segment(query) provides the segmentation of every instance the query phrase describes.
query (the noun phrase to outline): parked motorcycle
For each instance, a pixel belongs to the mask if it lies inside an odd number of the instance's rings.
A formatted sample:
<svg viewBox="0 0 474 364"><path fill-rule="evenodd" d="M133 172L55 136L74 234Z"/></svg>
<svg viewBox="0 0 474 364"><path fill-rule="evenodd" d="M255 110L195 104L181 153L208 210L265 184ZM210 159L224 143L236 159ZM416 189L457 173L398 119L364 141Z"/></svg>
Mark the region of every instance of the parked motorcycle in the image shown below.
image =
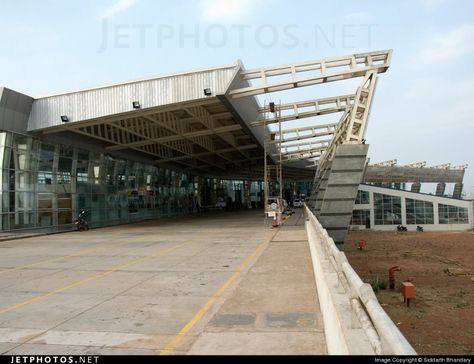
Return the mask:
<svg viewBox="0 0 474 364"><path fill-rule="evenodd" d="M416 231L419 232L423 232L424 230L425 229L421 226L417 226L417 227Z"/></svg>
<svg viewBox="0 0 474 364"><path fill-rule="evenodd" d="M405 232L407 231L407 227L406 227L402 225L398 225L397 227L397 231Z"/></svg>
<svg viewBox="0 0 474 364"><path fill-rule="evenodd" d="M86 221L85 216L86 213L85 210L81 210L77 218L75 220L74 218L74 223L77 227L78 231L84 231L89 230L88 222Z"/></svg>

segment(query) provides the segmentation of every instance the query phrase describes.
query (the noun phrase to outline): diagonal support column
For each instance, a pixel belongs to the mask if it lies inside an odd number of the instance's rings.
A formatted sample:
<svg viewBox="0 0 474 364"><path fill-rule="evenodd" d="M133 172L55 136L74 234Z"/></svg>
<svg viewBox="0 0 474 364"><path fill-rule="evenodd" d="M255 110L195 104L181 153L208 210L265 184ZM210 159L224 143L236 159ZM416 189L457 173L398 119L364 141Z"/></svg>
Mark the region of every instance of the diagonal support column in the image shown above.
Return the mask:
<svg viewBox="0 0 474 364"><path fill-rule="evenodd" d="M331 161L325 164L325 169L320 173L320 177L314 183L310 201L311 204L310 207L317 218L319 218L322 202L323 201L331 168Z"/></svg>
<svg viewBox="0 0 474 364"><path fill-rule="evenodd" d="M452 197L456 199L461 199L462 195L463 185L462 183L456 183L454 188L453 195Z"/></svg>
<svg viewBox="0 0 474 364"><path fill-rule="evenodd" d="M344 144L337 147L335 153L335 157L327 171L328 178L325 187L323 179L318 194L316 208L317 209L320 202L320 207L318 219L334 240L338 247L342 250L344 241L351 218L353 209L359 186L362 181L365 168L368 149L368 145L362 144Z"/></svg>
<svg viewBox="0 0 474 364"><path fill-rule="evenodd" d="M444 183L440 182L442 183L438 183L436 189L436 193L435 191L436 196L444 196L446 188L446 183Z"/></svg>
<svg viewBox="0 0 474 364"><path fill-rule="evenodd" d="M421 183L417 182L418 183L413 183L411 187L411 192L419 193L421 189Z"/></svg>

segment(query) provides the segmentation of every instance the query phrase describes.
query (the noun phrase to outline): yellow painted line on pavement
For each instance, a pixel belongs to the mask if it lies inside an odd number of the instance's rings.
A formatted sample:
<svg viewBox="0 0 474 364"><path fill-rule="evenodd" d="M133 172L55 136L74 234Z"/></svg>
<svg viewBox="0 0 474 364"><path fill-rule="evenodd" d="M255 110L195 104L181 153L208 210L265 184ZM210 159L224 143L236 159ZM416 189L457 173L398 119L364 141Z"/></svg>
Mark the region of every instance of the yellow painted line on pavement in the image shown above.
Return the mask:
<svg viewBox="0 0 474 364"><path fill-rule="evenodd" d="M45 299L58 293L64 292L69 289L77 287L89 282L105 277L111 274L129 267L136 264L142 263L162 255L169 253L195 241L196 240L189 240L169 249L161 250L155 253L141 258L135 259L124 264L115 267L105 272L98 273L91 276L57 289L45 294L40 295L27 300L6 308L0 310L0 314L2 314L13 311L17 309L41 300Z"/></svg>
<svg viewBox="0 0 474 364"><path fill-rule="evenodd" d="M54 262L56 261L70 258L75 257L89 253L96 252L112 247L116 247L132 243L139 241L149 239L154 237L150 236L142 238L131 241L129 240L122 242L109 244L107 245L93 248L85 249L63 256L61 256L33 263L17 267L4 269L5 270L0 270L0 274L23 269L28 268L34 267L42 264Z"/></svg>
<svg viewBox="0 0 474 364"><path fill-rule="evenodd" d="M217 300L226 290L245 270L249 265L253 259L255 257L263 251L267 245L273 238L277 234L275 233L270 239L266 240L257 247L241 264L237 269L237 270L214 294L200 309L189 322L185 325L181 331L168 342L164 349L160 351L160 355L169 355L179 343L187 334L201 319Z"/></svg>

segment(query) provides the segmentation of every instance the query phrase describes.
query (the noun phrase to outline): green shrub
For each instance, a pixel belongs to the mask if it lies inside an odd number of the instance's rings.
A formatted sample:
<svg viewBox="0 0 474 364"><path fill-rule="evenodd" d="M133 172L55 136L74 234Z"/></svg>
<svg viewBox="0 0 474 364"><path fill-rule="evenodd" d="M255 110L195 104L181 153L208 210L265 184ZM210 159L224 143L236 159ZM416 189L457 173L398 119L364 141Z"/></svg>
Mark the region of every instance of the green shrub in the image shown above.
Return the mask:
<svg viewBox="0 0 474 364"><path fill-rule="evenodd" d="M379 289L379 279L378 274L375 279L372 279L370 283L374 292L374 293L378 293Z"/></svg>
<svg viewBox="0 0 474 364"><path fill-rule="evenodd" d="M387 288L388 284L386 280L380 280L378 275L373 279L372 279L370 283L374 292L377 293L378 293L380 289L384 290Z"/></svg>
<svg viewBox="0 0 474 364"><path fill-rule="evenodd" d="M388 284L386 280L383 280L379 282L379 288L383 290L387 289Z"/></svg>

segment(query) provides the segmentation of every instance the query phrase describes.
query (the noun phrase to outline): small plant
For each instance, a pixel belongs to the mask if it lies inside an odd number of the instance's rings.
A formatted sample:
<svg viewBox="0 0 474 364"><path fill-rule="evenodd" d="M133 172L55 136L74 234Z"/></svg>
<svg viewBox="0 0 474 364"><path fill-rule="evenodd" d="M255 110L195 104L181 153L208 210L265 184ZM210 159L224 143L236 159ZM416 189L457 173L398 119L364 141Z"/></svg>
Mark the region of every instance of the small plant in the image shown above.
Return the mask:
<svg viewBox="0 0 474 364"><path fill-rule="evenodd" d="M371 283L370 283L374 292L374 293L378 293L380 288L379 285L379 276L377 275L375 279L372 279Z"/></svg>
<svg viewBox="0 0 474 364"><path fill-rule="evenodd" d="M377 275L374 280L373 278L370 283L374 292L374 293L378 293L380 289L384 290L387 288L388 284L386 280L380 280L379 275Z"/></svg>

